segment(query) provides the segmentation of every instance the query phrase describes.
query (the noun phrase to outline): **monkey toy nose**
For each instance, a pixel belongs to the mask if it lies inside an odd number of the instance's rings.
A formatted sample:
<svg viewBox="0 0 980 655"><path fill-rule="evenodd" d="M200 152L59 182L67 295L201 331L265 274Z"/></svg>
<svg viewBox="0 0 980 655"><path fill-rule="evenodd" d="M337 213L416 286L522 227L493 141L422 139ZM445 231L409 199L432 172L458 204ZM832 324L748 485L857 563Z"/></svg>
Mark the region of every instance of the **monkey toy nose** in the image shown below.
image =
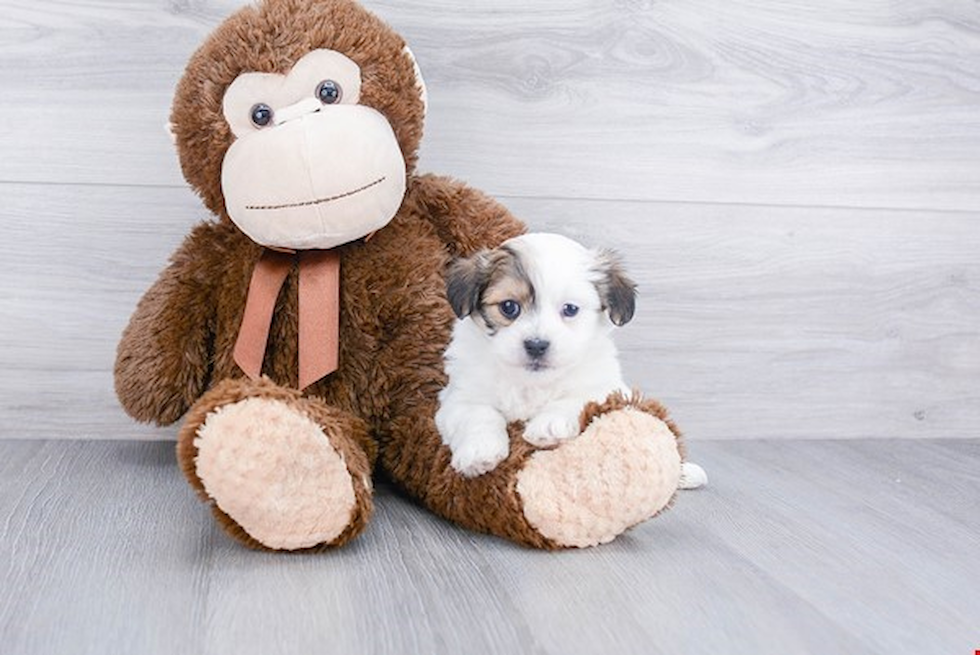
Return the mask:
<svg viewBox="0 0 980 655"><path fill-rule="evenodd" d="M273 123L277 126L305 115L317 112L321 109L322 103L315 98L307 98L298 102L275 111L273 115Z"/></svg>
<svg viewBox="0 0 980 655"><path fill-rule="evenodd" d="M544 339L536 338L528 339L523 342L524 348L528 355L535 359L540 358L545 354L550 345L550 342Z"/></svg>

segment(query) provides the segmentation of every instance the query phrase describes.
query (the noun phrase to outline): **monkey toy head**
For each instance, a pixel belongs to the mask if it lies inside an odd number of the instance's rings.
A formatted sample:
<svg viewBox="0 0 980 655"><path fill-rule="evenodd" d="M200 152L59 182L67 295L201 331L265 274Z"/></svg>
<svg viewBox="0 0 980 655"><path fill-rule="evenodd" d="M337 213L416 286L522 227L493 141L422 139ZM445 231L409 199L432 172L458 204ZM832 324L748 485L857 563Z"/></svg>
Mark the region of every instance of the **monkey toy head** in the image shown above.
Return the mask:
<svg viewBox="0 0 980 655"><path fill-rule="evenodd" d="M394 31L351 0L269 0L243 9L220 26L192 57L177 90L170 118L183 173L211 211L238 226L245 235L262 246L280 249L327 249L363 237L388 223L398 211L416 162L425 108L425 90L411 51Z"/></svg>

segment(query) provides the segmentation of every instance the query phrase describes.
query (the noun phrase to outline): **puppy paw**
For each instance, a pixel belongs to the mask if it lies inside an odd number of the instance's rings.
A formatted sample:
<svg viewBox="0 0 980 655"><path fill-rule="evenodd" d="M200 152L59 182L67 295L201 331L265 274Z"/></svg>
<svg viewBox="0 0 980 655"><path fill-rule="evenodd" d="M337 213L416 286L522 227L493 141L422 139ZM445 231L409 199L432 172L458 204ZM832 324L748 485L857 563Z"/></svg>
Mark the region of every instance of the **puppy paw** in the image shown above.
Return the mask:
<svg viewBox="0 0 980 655"><path fill-rule="evenodd" d="M580 431L580 409L576 409L574 413L569 411L547 410L531 419L525 426L524 439L533 445L539 447L553 446L561 441L578 435Z"/></svg>
<svg viewBox="0 0 980 655"><path fill-rule="evenodd" d="M456 447L452 448L452 455L451 464L452 468L465 477L476 477L492 470L509 455L509 447L506 434L500 435L475 435Z"/></svg>
<svg viewBox="0 0 980 655"><path fill-rule="evenodd" d="M700 466L691 462L683 462L682 467L682 472L678 488L687 490L699 488L706 485L708 481L707 475L704 469Z"/></svg>

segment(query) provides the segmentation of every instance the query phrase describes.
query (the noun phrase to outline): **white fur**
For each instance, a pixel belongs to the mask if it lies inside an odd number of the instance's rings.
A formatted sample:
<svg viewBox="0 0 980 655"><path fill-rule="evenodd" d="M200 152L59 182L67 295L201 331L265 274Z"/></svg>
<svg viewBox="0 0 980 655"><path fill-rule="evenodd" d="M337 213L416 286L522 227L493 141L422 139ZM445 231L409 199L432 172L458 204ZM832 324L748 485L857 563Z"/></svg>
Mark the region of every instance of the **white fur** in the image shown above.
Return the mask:
<svg viewBox="0 0 980 655"><path fill-rule="evenodd" d="M706 485L708 481L707 475L704 469L700 466L692 462L682 462L682 473L678 488L687 490L699 488Z"/></svg>
<svg viewBox="0 0 980 655"><path fill-rule="evenodd" d="M579 416L587 401L600 401L617 389L628 393L611 335L613 325L603 310L596 284L602 274L597 270L596 253L565 237L552 234L527 234L508 241L506 245L517 253L534 289L535 305L524 308L516 321L492 333L472 318L458 320L445 358L449 382L441 394L436 422L444 443L452 450L452 467L465 476L476 476L491 470L509 454L506 426L509 421L526 420L524 439L537 446L548 446L579 434ZM551 342L541 368L533 371L523 343L533 337ZM570 318L561 315L566 302L580 307L578 314Z"/></svg>

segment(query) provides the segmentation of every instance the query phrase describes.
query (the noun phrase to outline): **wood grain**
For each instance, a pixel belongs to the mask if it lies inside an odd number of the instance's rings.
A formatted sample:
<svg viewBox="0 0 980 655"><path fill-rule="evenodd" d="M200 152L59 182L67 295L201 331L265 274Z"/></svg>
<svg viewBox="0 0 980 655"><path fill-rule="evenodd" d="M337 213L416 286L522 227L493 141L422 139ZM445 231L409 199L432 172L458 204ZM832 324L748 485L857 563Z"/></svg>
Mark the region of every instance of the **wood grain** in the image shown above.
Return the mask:
<svg viewBox="0 0 980 655"><path fill-rule="evenodd" d="M590 244L620 249L641 290L636 319L617 332L628 380L666 402L690 438L736 438L979 437L980 407L980 217L970 214L906 211L821 209L596 201L513 199L509 205L535 229L558 230ZM0 254L8 270L0 279L0 416L0 438L93 438L172 437L175 431L137 428L119 409L112 388L111 371L117 340L140 295L152 282L192 223L207 215L187 189L7 184L0 219L7 232Z"/></svg>
<svg viewBox="0 0 980 655"><path fill-rule="evenodd" d="M0 253L8 269L0 284L0 337L4 343L0 353L0 388L10 394L2 401L0 437L132 438L175 433L138 427L122 414L115 397L111 375L116 345L137 301L167 263L167 259L193 224L208 214L185 188L24 185L1 185L7 199L0 212L5 233Z"/></svg>
<svg viewBox="0 0 980 655"><path fill-rule="evenodd" d="M896 0L859 3L671 2L574 0L531 3L503 0L459 10L454 0L425 0L416 3L368 2L410 40L430 82L431 106L421 168L453 173L503 198L535 227L552 229L623 250L644 290L640 315L620 336L631 380L668 402L692 438L918 436L977 437L980 355L976 210L980 203L980 11L976 3ZM109 375L116 340L133 306L190 225L206 216L183 182L165 130L173 87L194 47L241 1L103 3L12 0L0 14L0 111L1 254L9 269L0 281L0 411L5 419L0 437L119 438L174 435L134 426L118 412Z"/></svg>
<svg viewBox="0 0 980 655"><path fill-rule="evenodd" d="M283 556L246 551L223 537L178 472L171 443L0 441L0 585L0 642L9 654L137 652L152 655L171 653L524 653L575 655L595 652L783 655L787 653L915 654L970 652L980 640L980 611L974 601L980 578L977 560L980 441L896 441L883 451L881 441L700 442L693 452L712 474L711 487L682 495L671 511L600 548L556 553L535 552L454 528L381 486L369 531L349 547L322 555Z"/></svg>
<svg viewBox="0 0 980 655"><path fill-rule="evenodd" d="M429 82L431 105L421 169L454 174L498 195L517 196L976 210L980 192L980 6L965 0L895 0L768 3L752 0L718 3L706 1L500 0L460 8L458 1L424 0L412 3L366 2L408 38ZM6 91L0 96L0 181L156 185L183 184L164 129L173 87L191 53L221 18L243 3L231 0L183 2L150 0L121 4L88 1L10 0L0 21L0 83Z"/></svg>

